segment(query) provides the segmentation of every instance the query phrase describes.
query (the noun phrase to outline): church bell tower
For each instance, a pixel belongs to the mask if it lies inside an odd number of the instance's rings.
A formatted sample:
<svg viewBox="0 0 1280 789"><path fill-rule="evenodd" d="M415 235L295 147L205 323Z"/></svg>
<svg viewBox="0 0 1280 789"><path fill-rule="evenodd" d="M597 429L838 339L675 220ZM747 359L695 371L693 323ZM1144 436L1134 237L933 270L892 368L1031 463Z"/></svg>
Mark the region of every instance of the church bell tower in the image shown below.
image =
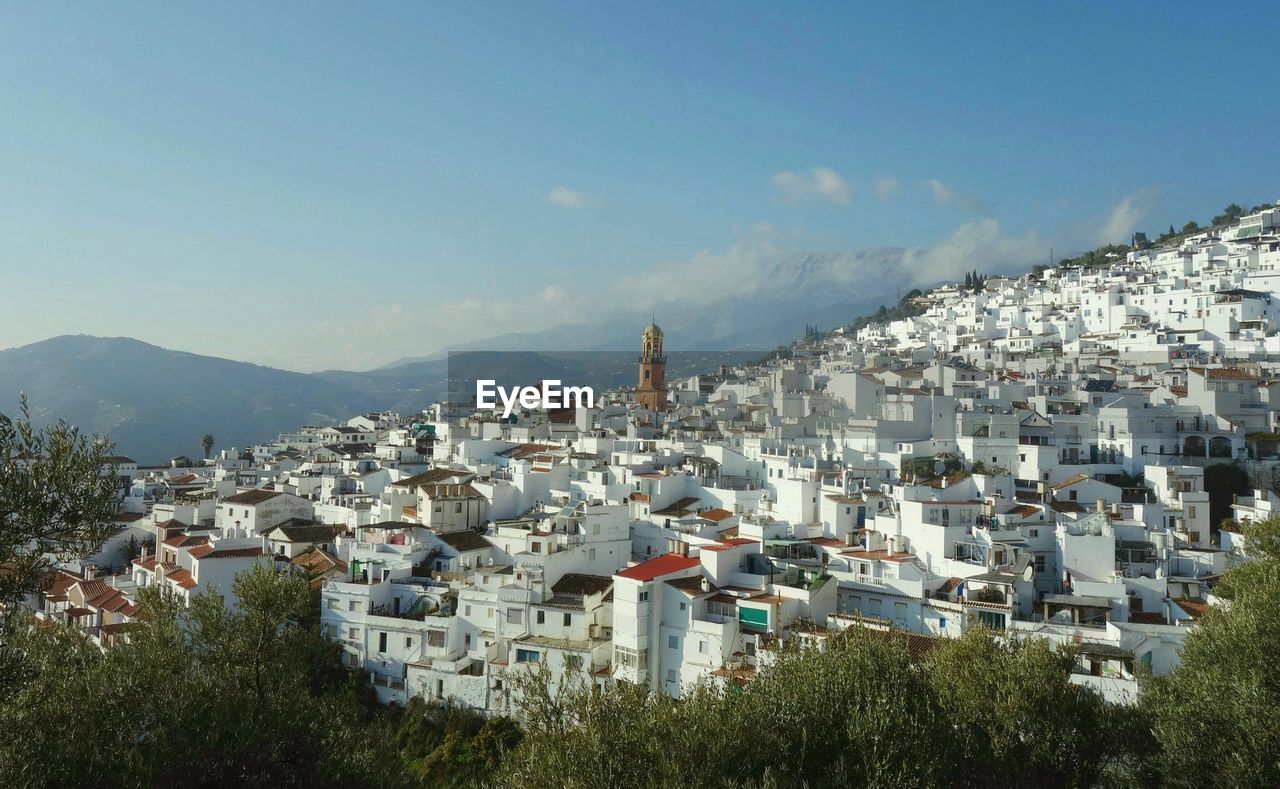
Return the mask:
<svg viewBox="0 0 1280 789"><path fill-rule="evenodd" d="M667 392L665 384L665 367L666 359L663 352L663 332L655 323L651 323L644 331L642 338L642 351L639 361L639 377L635 400L637 404L656 411L665 409L667 401Z"/></svg>

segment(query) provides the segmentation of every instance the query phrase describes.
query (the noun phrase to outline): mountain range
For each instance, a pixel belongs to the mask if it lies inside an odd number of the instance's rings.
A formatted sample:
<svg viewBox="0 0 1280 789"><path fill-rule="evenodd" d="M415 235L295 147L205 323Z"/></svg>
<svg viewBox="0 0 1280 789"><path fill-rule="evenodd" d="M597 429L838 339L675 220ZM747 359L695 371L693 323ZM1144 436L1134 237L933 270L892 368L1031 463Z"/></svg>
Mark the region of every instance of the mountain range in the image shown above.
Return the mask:
<svg viewBox="0 0 1280 789"><path fill-rule="evenodd" d="M571 323L538 332L504 334L369 371L329 371L307 374L167 349L129 338L63 336L0 352L0 413L14 413L20 393L28 395L33 421L43 423L63 418L87 431L108 434L120 451L144 463L161 463L178 454L199 456L201 436L212 433L217 448L249 446L306 424L330 424L373 409L413 413L435 401L469 395L476 377L494 377L503 385L535 383L545 377L603 389L633 383L640 331L650 318L639 309L624 310L584 323ZM725 296L666 294L660 320L667 342L669 379L751 359L800 336L806 325L834 326L895 302L897 287L911 279L902 269L903 249L879 248L842 253L797 255L723 274Z"/></svg>

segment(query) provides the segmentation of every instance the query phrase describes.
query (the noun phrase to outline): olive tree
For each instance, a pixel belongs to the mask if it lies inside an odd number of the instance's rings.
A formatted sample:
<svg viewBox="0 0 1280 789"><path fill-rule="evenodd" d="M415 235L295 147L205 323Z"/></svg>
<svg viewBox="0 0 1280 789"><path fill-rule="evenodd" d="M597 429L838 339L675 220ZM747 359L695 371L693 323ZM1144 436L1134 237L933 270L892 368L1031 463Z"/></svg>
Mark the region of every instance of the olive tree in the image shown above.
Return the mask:
<svg viewBox="0 0 1280 789"><path fill-rule="evenodd" d="M25 396L16 419L0 413L0 607L5 613L0 619L0 637L7 630L20 603L45 588L56 562L79 559L97 552L115 528L109 523L118 506L118 484L112 462L112 444L101 436L84 434L64 420L43 428L33 426Z"/></svg>

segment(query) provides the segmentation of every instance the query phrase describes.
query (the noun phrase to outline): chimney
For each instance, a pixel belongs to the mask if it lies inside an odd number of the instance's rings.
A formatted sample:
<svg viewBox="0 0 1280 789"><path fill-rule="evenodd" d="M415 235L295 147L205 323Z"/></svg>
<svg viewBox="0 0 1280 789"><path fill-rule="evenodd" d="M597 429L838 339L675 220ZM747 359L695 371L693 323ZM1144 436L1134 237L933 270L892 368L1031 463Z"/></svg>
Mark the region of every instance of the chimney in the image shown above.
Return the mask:
<svg viewBox="0 0 1280 789"><path fill-rule="evenodd" d="M704 575L701 579L700 585L702 592L709 592L709 583L706 577Z"/></svg>
<svg viewBox="0 0 1280 789"><path fill-rule="evenodd" d="M1106 513L1106 502L1101 499L1096 499L1096 513Z"/></svg>

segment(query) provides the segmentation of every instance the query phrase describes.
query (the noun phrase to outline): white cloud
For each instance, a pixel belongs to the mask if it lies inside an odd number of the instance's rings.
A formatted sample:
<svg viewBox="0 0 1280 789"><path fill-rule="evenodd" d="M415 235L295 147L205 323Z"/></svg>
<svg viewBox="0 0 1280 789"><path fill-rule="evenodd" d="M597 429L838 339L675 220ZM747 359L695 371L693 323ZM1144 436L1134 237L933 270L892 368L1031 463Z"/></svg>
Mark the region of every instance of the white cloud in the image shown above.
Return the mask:
<svg viewBox="0 0 1280 789"><path fill-rule="evenodd" d="M1032 230L1020 237L1004 235L997 219L983 218L963 224L939 244L927 249L911 249L904 260L904 266L911 274L916 284L930 284L960 279L966 271L988 272L1006 270L1020 272L1042 257L1047 243Z"/></svg>
<svg viewBox="0 0 1280 789"><path fill-rule="evenodd" d="M622 309L639 312L702 308L725 298L747 299L780 288L778 264L797 250L791 232L762 222L746 230L726 248L704 250L687 257L638 267L621 276L548 279L527 290L517 286L431 301L428 310L408 301L381 306L357 318L336 318L324 328L328 335L346 339L339 347L318 346L292 358L292 366L308 369L331 367L365 369L398 357L420 355L442 347L499 335L505 331L536 332L568 324L595 325ZM1049 243L1032 231L1020 236L1006 236L996 219L978 218L961 225L934 247L908 249L901 259L904 286L962 280L965 271L1019 271L1045 258ZM848 267L850 277L866 276L863 268ZM655 283L680 282L680 287L655 287ZM846 254L858 260L863 250L849 250ZM871 292L882 283L866 283ZM865 250L874 260L877 250Z"/></svg>
<svg viewBox="0 0 1280 789"><path fill-rule="evenodd" d="M930 192L935 203L941 206L952 207L957 207L967 211L976 212L981 212L983 209L981 201L973 195L959 193L953 188L937 179L926 179L922 183Z"/></svg>
<svg viewBox="0 0 1280 789"><path fill-rule="evenodd" d="M1114 243L1128 243L1139 222L1151 211L1159 191L1153 187L1145 187L1124 198L1108 215L1097 235L1096 240L1099 245Z"/></svg>
<svg viewBox="0 0 1280 789"><path fill-rule="evenodd" d="M896 196L900 188L900 181L896 177L886 176L876 177L874 184L874 192L876 199L883 202L891 199Z"/></svg>
<svg viewBox="0 0 1280 789"><path fill-rule="evenodd" d="M819 166L811 169L808 174L798 172L784 171L777 173L771 178L771 183L781 192L774 200L781 203L792 203L811 198L824 200L841 205L847 204L853 199L854 193L853 189L840 175L830 168Z"/></svg>
<svg viewBox="0 0 1280 789"><path fill-rule="evenodd" d="M571 208L581 208L586 206L588 201L587 196L583 193L576 191L564 186L557 186L548 193L545 198L548 202L562 207Z"/></svg>
<svg viewBox="0 0 1280 789"><path fill-rule="evenodd" d="M784 254L777 242L780 233L769 223L758 223L724 251L704 250L685 260L661 262L616 281L612 294L604 303L627 303L645 309L677 302L698 307L727 297L743 296L757 292L767 281L768 273L766 268ZM652 282L681 282L681 288L652 288Z"/></svg>

